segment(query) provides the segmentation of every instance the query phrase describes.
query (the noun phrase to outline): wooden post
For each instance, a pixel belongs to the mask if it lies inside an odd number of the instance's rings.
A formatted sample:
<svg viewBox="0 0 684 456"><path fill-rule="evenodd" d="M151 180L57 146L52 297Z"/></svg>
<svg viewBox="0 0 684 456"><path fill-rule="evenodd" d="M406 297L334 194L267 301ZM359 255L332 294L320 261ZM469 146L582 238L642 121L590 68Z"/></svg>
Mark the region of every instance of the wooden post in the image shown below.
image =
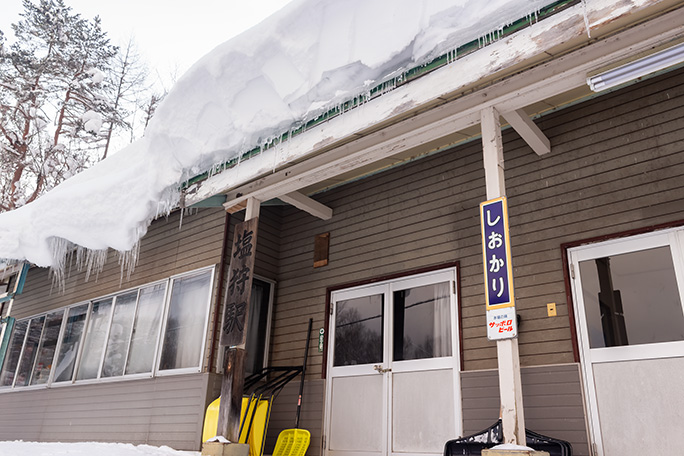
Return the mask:
<svg viewBox="0 0 684 456"><path fill-rule="evenodd" d="M244 380L244 367L246 356L246 351L241 348L230 348L227 352L224 367L224 372L221 389L221 398L217 431L217 435L221 435L233 443L239 443L239 437L240 419Z"/></svg>
<svg viewBox="0 0 684 456"><path fill-rule="evenodd" d="M224 303L224 316L220 341L221 346L230 347L227 351L222 382L217 434L223 436L232 443L238 443L239 439L241 411L244 380L246 352L244 348L249 316L249 307L256 251L259 205L259 200L251 198L247 201L245 221L236 226L232 249L227 291Z"/></svg>
<svg viewBox="0 0 684 456"><path fill-rule="evenodd" d="M508 443L522 445L526 444L525 428L518 344L518 338L497 340L497 349L501 414L504 437L504 443ZM491 200L506 195L505 188L503 147L499 114L493 106L482 110L481 115L481 124L487 199Z"/></svg>

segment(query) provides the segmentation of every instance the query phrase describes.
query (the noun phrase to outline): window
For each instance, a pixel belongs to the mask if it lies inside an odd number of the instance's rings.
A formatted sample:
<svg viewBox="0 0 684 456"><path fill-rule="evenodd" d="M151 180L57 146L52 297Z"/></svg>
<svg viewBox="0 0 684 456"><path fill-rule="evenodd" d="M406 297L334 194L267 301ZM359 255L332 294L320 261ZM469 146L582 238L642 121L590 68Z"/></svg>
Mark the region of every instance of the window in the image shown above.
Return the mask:
<svg viewBox="0 0 684 456"><path fill-rule="evenodd" d="M94 381L98 379L112 379L130 376L151 376L158 373L196 372L200 370L213 280L213 270L205 269L156 283L16 322L8 348L8 354L0 372L0 388L16 388L52 384L67 384L80 381Z"/></svg>
<svg viewBox="0 0 684 456"><path fill-rule="evenodd" d="M392 280L382 283L335 292L334 297L334 347L332 367L375 364L386 362L422 361L449 358L453 356L452 303L452 287L454 271L445 271Z"/></svg>
<svg viewBox="0 0 684 456"><path fill-rule="evenodd" d="M158 284L141 290L129 348L125 374L138 374L151 372L153 367L156 342L159 336L166 289L166 284Z"/></svg>
<svg viewBox="0 0 684 456"><path fill-rule="evenodd" d="M274 283L263 279L255 278L253 280L250 304L246 343L245 347L247 354L245 362L245 370L248 375L259 371L268 363L268 345L271 319L270 320L274 290Z"/></svg>
<svg viewBox="0 0 684 456"><path fill-rule="evenodd" d="M56 349L64 313L64 311L52 313L47 315L41 339L37 353L37 356L30 383L32 385L45 384L48 380Z"/></svg>
<svg viewBox="0 0 684 456"><path fill-rule="evenodd" d="M210 278L207 274L193 276L176 279L172 283L171 297L166 320L166 328L160 364L160 370L164 370L197 367L203 344L206 315L196 311L198 307L209 299Z"/></svg>
<svg viewBox="0 0 684 456"><path fill-rule="evenodd" d="M336 339L334 355L334 366L375 363L382 362L383 356L384 304L384 294L375 294L367 296L338 301L335 321L336 333Z"/></svg>
<svg viewBox="0 0 684 456"><path fill-rule="evenodd" d="M633 345L684 340L684 316L677 285L671 251L669 245L655 248L580 261L579 267L583 285L582 289L587 315L591 348Z"/></svg>
<svg viewBox="0 0 684 456"><path fill-rule="evenodd" d="M435 284L394 291L394 312L393 359L397 361L451 356L450 293L450 286L449 281Z"/></svg>
<svg viewBox="0 0 684 456"><path fill-rule="evenodd" d="M677 345L684 349L684 311L682 295L684 274L684 229L658 232L578 247L570 250L570 258L576 274L575 295L579 317L580 331L584 340L585 348L609 360L614 358L608 355L610 350L620 356L658 357L659 347L668 344L668 350L676 350Z"/></svg>
<svg viewBox="0 0 684 456"><path fill-rule="evenodd" d="M54 378L54 382L70 381L72 380L76 364L76 359L83 337L89 305L85 304L68 309L66 322L59 352L55 366Z"/></svg>

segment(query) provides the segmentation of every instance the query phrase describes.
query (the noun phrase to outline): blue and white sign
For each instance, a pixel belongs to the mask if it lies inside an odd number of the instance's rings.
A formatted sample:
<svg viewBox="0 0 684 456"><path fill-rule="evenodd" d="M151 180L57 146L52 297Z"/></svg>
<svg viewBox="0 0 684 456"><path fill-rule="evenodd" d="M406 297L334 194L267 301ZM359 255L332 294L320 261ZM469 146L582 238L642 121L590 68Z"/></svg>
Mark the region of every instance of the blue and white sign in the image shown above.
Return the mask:
<svg viewBox="0 0 684 456"><path fill-rule="evenodd" d="M517 326L514 297L507 206L506 197L501 197L480 204L483 255L488 338L492 340L508 338L517 336Z"/></svg>

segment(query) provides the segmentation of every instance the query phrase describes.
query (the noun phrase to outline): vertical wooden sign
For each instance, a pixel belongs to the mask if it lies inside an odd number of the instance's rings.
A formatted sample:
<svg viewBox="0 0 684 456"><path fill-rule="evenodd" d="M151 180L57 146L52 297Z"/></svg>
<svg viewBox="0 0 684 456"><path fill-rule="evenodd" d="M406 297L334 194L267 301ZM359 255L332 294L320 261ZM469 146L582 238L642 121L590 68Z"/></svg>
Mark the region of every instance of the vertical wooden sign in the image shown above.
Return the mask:
<svg viewBox="0 0 684 456"><path fill-rule="evenodd" d="M256 217L237 225L235 229L229 272L228 286L226 292L224 303L224 316L220 342L221 346L233 346L244 344L246 340L246 332L253 277L256 249L258 218Z"/></svg>

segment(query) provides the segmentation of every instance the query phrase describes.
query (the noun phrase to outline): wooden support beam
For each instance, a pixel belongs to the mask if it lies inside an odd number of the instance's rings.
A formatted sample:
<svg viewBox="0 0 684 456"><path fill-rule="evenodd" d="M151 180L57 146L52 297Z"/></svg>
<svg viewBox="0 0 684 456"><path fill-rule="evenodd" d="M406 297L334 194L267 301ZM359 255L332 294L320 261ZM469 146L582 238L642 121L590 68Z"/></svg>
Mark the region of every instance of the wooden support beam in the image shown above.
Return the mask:
<svg viewBox="0 0 684 456"><path fill-rule="evenodd" d="M310 214L323 220L328 220L332 217L333 213L332 209L299 192L292 192L278 197L284 202L290 204Z"/></svg>
<svg viewBox="0 0 684 456"><path fill-rule="evenodd" d="M241 348L230 348L226 354L226 360L224 368L224 376L222 382L220 407L217 428L217 435L223 436L233 443L239 443L239 435L240 419L244 381L244 365L246 357L246 351Z"/></svg>
<svg viewBox="0 0 684 456"><path fill-rule="evenodd" d="M260 209L260 205L261 201L254 198L248 198L246 205L245 221L255 218L259 216Z"/></svg>
<svg viewBox="0 0 684 456"><path fill-rule="evenodd" d="M549 140L522 108L518 110L500 113L504 118L516 131L522 138L532 149L537 155L541 156L550 152L551 148Z"/></svg>
<svg viewBox="0 0 684 456"><path fill-rule="evenodd" d="M505 443L525 445L526 441L524 413L522 397L522 387L519 356L518 342L517 338L497 340L498 369L501 406L500 410ZM481 125L487 199L491 200L506 195L504 173L504 157L499 114L494 107L486 107L481 112Z"/></svg>
<svg viewBox="0 0 684 456"><path fill-rule="evenodd" d="M247 200L243 199L236 202L237 201L232 201L228 203L224 203L223 206L228 213L233 214L241 211L245 209L246 209L247 204Z"/></svg>
<svg viewBox="0 0 684 456"><path fill-rule="evenodd" d="M498 111L493 107L486 107L481 112L481 126L485 175L487 200L501 196L505 196L504 161L502 136L499 115Z"/></svg>

